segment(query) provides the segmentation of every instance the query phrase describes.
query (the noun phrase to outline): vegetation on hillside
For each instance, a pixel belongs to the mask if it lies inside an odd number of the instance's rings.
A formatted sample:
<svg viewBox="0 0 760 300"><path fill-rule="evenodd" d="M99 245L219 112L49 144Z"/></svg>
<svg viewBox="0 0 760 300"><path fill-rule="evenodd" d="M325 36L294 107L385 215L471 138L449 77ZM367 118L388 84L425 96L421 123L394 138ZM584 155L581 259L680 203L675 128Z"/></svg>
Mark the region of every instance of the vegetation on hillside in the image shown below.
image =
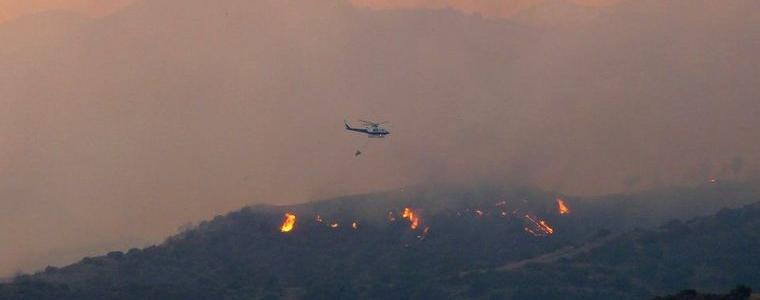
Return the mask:
<svg viewBox="0 0 760 300"><path fill-rule="evenodd" d="M506 298L517 299L641 299L693 287L720 290L741 283L760 286L760 263L751 249L760 249L760 205L723 210L714 216L672 221L658 228L629 230L637 223L643 226L656 222L657 217L642 218L640 212L668 210L658 206L678 208L694 204L704 210L717 204L736 204L758 199L750 185L733 184L728 193L712 186L665 191L615 196L590 201L524 188L499 188L495 186L414 188L387 193L349 197L288 207L268 206L251 207L203 222L170 238L160 245L86 258L75 264L19 277L10 284L0 285L0 299L273 299L280 298L333 299ZM281 228L286 211L297 218L292 229ZM569 211L560 210L559 199Z"/></svg>

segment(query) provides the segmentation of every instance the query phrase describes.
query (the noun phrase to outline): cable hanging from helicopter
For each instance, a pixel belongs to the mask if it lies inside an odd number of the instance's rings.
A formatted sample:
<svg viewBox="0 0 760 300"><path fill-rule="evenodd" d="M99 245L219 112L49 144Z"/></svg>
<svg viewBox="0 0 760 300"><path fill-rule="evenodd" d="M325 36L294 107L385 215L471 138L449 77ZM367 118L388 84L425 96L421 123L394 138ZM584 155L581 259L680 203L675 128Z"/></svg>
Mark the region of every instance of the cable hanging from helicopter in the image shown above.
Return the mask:
<svg viewBox="0 0 760 300"><path fill-rule="evenodd" d="M391 132L382 126L383 125L389 122L374 122L372 121L358 120L364 124L364 127L352 127L348 122L344 120L345 129L349 131L357 132L366 134L370 138L383 138ZM355 152L354 156L357 157L362 154L362 148L366 147L369 140L367 140L362 147Z"/></svg>

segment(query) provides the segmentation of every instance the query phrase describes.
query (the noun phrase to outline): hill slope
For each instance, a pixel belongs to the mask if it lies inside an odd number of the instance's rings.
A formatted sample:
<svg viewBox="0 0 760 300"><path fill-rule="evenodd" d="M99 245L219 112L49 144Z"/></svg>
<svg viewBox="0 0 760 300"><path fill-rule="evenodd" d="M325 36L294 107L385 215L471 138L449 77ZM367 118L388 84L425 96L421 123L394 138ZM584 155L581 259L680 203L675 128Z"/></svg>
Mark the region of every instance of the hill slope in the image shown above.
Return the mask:
<svg viewBox="0 0 760 300"><path fill-rule="evenodd" d="M490 289L489 293L509 295L517 299L529 298L554 299L644 299L659 294L671 293L684 289L696 287L710 291L722 291L738 284L746 284L750 286L760 286L760 260L757 256L757 250L760 245L760 203L737 209L725 209L713 216L696 218L686 222L673 221L656 229L637 229L612 238L608 241L585 250L570 258L566 257L547 264L537 263L524 265L519 268L501 268L506 272L469 273L462 286L508 287L497 291Z"/></svg>
<svg viewBox="0 0 760 300"><path fill-rule="evenodd" d="M4 137L0 164L0 210L0 237L0 277L14 269L40 267L52 249L72 249L76 257L131 240L158 241L183 223L263 201L292 201L379 190L438 179L496 178L581 194L650 188L665 178L690 185L712 176L731 179L744 174L721 168L723 163L742 156L748 167L760 160L755 128L760 127L756 97L760 92L757 1L630 1L631 5L586 18L586 9L549 2L529 19L568 18L560 25L540 29L448 11L377 11L358 9L341 0L302 1L240 0L143 0L107 18L82 20L61 14L39 15L0 27L0 117L0 136ZM366 155L354 160L352 154L366 139L343 133L341 119L368 117L392 121L393 138L369 145ZM642 2L661 8L657 15L643 14ZM628 177L642 178L636 186L624 184Z"/></svg>
<svg viewBox="0 0 760 300"><path fill-rule="evenodd" d="M653 211L658 202L651 195L683 203L676 194L698 196L685 198L692 204L725 203L738 204L760 198L750 185L731 183L735 197L719 198L728 194L709 193L715 186L676 190L668 195L663 191L626 196L630 200L609 206L617 198L589 200L565 198L570 214L559 213L556 195L533 189L486 186L470 187L419 187L378 194L355 196L288 207L262 206L247 208L201 224L169 239L161 245L83 259L80 263L60 268L51 267L38 274L17 278L15 283L0 287L2 299L28 299L21 295L37 294L32 299L257 299L269 297L288 297L313 299L358 298L401 299L427 297L485 297L491 295L511 295L518 299L536 295L552 297L544 292L550 287L562 290L563 284L541 281L550 271L575 277L568 288L576 292L574 284L594 276L602 276L599 294L577 293L587 298L615 293L641 296L686 284L705 284L716 277L678 281L664 275L655 278L669 282L666 287L635 277L647 270L666 274L670 267L677 271L697 257L714 257L714 263L707 268L711 276L723 276L704 288L725 288L739 280L753 280L749 272L754 265L750 259L747 267L726 275L716 272L720 267L746 257L733 251L721 256L715 244L727 248L753 245L743 237L751 238L756 225L751 219L760 209L756 206L724 211L715 216L685 222L677 221L657 230L640 229L620 234L635 224L643 226L657 221L656 217L643 222L635 211ZM636 256L639 240L653 240L660 257ZM576 248L584 250L542 261L551 264L536 270L531 259ZM702 253L681 253L691 258L667 261L690 243L706 243ZM280 230L286 211L297 216L294 230L285 233ZM509 265L508 272L471 274L459 279L463 271L496 268ZM609 284L618 280L640 282L628 289L618 290ZM614 265L624 270L619 280L612 277L612 259L624 259ZM414 229L412 219L403 216L407 207L419 218ZM576 274L588 264L593 272ZM584 287L594 291L596 279ZM605 236L598 233L605 228L613 230ZM706 239L714 235L722 237L710 243ZM547 288L528 289L539 283ZM610 216L620 216L611 224Z"/></svg>

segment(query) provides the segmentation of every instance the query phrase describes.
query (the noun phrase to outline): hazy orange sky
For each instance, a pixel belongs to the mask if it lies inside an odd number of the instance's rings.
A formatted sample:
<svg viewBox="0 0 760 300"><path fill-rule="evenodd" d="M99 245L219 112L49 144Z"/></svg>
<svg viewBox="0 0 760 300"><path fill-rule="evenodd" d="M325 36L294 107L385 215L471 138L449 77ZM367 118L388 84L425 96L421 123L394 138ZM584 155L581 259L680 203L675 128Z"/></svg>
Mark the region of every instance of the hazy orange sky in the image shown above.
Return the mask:
<svg viewBox="0 0 760 300"><path fill-rule="evenodd" d="M522 9L527 8L546 1L547 0L348 0L357 5L378 8L409 8L413 7L442 8L448 7L470 12L475 12L491 16L508 16ZM63 10L76 12L89 16L102 16L117 10L136 0L0 0L0 22L11 20L26 15L53 10ZM598 6L617 2L621 0L567 0L570 2L583 5L591 5Z"/></svg>
<svg viewBox="0 0 760 300"><path fill-rule="evenodd" d="M529 8L547 1L548 0L349 0L356 5L365 6L376 8L411 8L415 7L438 8L453 8L467 12L471 12L478 13L489 16L509 16L523 9ZM622 0L567 0L567 2L583 5L599 6L608 5Z"/></svg>
<svg viewBox="0 0 760 300"><path fill-rule="evenodd" d="M134 1L135 0L0 0L0 22L11 20L22 16L37 13L53 10L64 10L78 12L90 16L99 16L110 13Z"/></svg>
<svg viewBox="0 0 760 300"><path fill-rule="evenodd" d="M572 0L409 0L69 0L0 0L0 19L27 18L0 26L0 217L0 276L73 262L83 257L158 243L181 227L253 204L283 204L439 182L488 183L526 185L581 196L628 192L671 185L696 185L710 178L743 178L760 169L759 139L760 49L760 0L630 0L601 10L565 4ZM343 120L359 118L390 121L391 138L381 141L343 132ZM353 7L347 2L377 8L456 8L489 16L513 16L505 21L446 11L409 10L402 13ZM61 9L96 17L119 10L118 15L85 21L67 14L30 14ZM352 156L357 149L366 149L361 157ZM599 5L603 2L584 0L582 4Z"/></svg>

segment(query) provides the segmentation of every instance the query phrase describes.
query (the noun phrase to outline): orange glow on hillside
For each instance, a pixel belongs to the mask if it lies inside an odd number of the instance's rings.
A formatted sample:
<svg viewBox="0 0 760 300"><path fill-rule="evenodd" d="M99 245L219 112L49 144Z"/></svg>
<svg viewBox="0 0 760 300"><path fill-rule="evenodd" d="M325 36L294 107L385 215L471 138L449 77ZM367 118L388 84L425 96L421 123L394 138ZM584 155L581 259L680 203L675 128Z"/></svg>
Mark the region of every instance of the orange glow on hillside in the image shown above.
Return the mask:
<svg viewBox="0 0 760 300"><path fill-rule="evenodd" d="M296 220L296 216L294 214L286 213L285 218L281 227L281 232L288 232L292 231L295 225Z"/></svg>
<svg viewBox="0 0 760 300"><path fill-rule="evenodd" d="M528 225L523 229L527 232L535 236L548 236L554 234L554 229L544 220L533 217L529 215L524 215L525 219L528 221Z"/></svg>
<svg viewBox="0 0 760 300"><path fill-rule="evenodd" d="M560 198L557 198L556 200L559 214L564 215L570 213L570 209L567 206L564 200Z"/></svg>
<svg viewBox="0 0 760 300"><path fill-rule="evenodd" d="M412 210L409 208L405 208L402 217L410 221L411 222L410 227L410 228L414 230L418 228L420 220L419 216Z"/></svg>

